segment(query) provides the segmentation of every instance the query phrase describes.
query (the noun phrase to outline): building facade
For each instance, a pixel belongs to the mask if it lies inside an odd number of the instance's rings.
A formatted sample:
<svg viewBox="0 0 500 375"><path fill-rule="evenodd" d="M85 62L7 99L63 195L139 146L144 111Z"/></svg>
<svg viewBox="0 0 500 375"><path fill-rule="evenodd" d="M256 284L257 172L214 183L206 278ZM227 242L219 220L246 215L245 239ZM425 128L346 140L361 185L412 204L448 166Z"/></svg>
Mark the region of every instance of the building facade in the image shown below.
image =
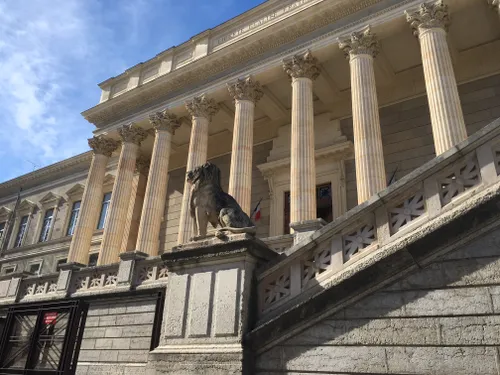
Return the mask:
<svg viewBox="0 0 500 375"><path fill-rule="evenodd" d="M95 126L88 152L0 184L0 310L4 328L0 343L0 372L107 374L496 374L500 374L500 232L498 227L500 196L500 3L496 0L271 0L99 84L102 94L98 104L82 113ZM190 190L185 185L186 172L210 160L222 170L222 185L250 216L258 206L257 235L231 235L224 241L213 236L193 242L193 221L189 212Z"/></svg>

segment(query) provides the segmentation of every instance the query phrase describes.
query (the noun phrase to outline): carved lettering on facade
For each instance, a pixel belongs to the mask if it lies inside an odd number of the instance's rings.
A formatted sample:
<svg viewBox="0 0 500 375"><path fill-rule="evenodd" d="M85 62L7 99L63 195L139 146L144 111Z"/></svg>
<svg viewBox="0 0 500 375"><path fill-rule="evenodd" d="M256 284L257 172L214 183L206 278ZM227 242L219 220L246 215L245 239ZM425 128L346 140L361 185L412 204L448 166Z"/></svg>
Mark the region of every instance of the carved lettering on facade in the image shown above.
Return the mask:
<svg viewBox="0 0 500 375"><path fill-rule="evenodd" d="M308 3L313 0L298 0L284 7L278 9L271 13L240 28L222 36L216 39L213 43L213 47L216 47L229 41L239 36L249 32L254 29L264 25L279 17Z"/></svg>

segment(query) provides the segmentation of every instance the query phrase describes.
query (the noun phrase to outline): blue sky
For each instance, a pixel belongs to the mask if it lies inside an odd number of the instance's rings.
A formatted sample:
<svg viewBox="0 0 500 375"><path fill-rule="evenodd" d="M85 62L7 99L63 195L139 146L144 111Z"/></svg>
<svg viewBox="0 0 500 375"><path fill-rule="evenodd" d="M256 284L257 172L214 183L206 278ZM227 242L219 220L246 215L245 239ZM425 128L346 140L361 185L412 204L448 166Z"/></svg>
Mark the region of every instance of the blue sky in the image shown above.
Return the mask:
<svg viewBox="0 0 500 375"><path fill-rule="evenodd" d="M200 32L217 25L265 1L262 0L42 0L0 0L0 183L88 150L86 139L91 136L93 125L84 120L80 113L98 103L100 93L97 83L122 72L129 67L153 57L159 52L181 43Z"/></svg>

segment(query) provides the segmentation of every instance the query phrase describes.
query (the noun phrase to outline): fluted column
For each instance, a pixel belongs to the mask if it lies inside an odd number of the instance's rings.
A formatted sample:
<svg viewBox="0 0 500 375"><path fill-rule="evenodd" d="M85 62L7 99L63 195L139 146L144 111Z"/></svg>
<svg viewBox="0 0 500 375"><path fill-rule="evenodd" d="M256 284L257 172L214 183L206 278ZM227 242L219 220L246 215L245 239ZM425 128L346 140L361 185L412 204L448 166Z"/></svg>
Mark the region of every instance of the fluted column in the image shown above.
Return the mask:
<svg viewBox="0 0 500 375"><path fill-rule="evenodd" d="M103 197L103 184L105 176L106 168L109 158L118 145L116 141L100 136L102 137L94 137L88 140L89 145L93 151L93 156L82 198L81 207L73 235L67 260L70 263L77 263L86 265L88 262L89 252L91 244L92 236L96 228Z"/></svg>
<svg viewBox="0 0 500 375"><path fill-rule="evenodd" d="M406 13L407 19L420 41L423 67L430 112L435 148L438 155L446 151L468 137L458 91L450 53L447 41L447 30L449 23L448 7L441 1L436 2L422 4L416 12Z"/></svg>
<svg viewBox="0 0 500 375"><path fill-rule="evenodd" d="M314 119L313 94L313 81L321 74L317 59L309 51L302 55L294 56L291 61L284 62L283 67L291 79L292 95L291 138L290 215L290 223L292 227L295 223L316 220L316 183L315 160Z"/></svg>
<svg viewBox="0 0 500 375"><path fill-rule="evenodd" d="M180 121L175 115L170 114L165 110L151 115L150 121L155 131L155 137L144 202L140 223L136 249L151 256L158 255L159 237L162 219L165 208L167 189L168 170L171 147L171 140L175 131L180 125Z"/></svg>
<svg viewBox="0 0 500 375"><path fill-rule="evenodd" d="M109 210L107 215L101 247L98 261L98 265L111 264L119 261L119 256L125 230L127 214L132 190L132 185L135 169L136 161L140 144L147 136L147 132L143 129L133 124L128 124L119 129L119 134L122 141L122 145L115 182L113 188Z"/></svg>
<svg viewBox="0 0 500 375"><path fill-rule="evenodd" d="M204 96L201 96L187 102L186 107L192 118L192 125L188 157L186 171L189 171L200 165L204 164L207 160L208 132L208 126L212 118L217 112L219 108L215 101ZM191 192L190 185L185 181L183 196L181 206L181 211L178 236L178 243L181 244L189 241L193 235L193 221L190 215L189 207Z"/></svg>
<svg viewBox="0 0 500 375"><path fill-rule="evenodd" d="M245 212L250 215L251 205L252 172L253 140L254 112L256 102L262 98L263 92L259 82L255 81L250 77L232 84L228 84L229 93L233 97L235 106L235 114L230 171L229 188L229 192L237 201Z"/></svg>
<svg viewBox="0 0 500 375"><path fill-rule="evenodd" d="M383 153L377 94L374 70L374 58L377 54L379 49L375 35L368 28L361 32L355 32L348 38L340 42L339 46L344 52L350 62L353 124L356 174L358 203L362 203L386 187L386 177Z"/></svg>

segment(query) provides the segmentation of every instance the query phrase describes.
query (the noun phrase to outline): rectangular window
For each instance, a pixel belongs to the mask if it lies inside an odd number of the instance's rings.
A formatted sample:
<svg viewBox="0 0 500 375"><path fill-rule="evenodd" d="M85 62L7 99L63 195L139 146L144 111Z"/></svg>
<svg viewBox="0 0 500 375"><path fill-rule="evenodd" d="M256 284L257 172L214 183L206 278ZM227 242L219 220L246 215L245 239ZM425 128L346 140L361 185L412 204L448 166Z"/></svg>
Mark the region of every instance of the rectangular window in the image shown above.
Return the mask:
<svg viewBox="0 0 500 375"><path fill-rule="evenodd" d="M99 255L98 253L94 253L96 254L92 254L89 256L88 265L90 267L95 267L97 264L98 259Z"/></svg>
<svg viewBox="0 0 500 375"><path fill-rule="evenodd" d="M66 235L69 236L73 235L75 230L76 224L79 214L81 203L81 201L77 201L73 203L72 208L71 214L70 218Z"/></svg>
<svg viewBox="0 0 500 375"><path fill-rule="evenodd" d="M20 222L16 239L14 246L15 247L21 247L23 243L24 238L27 231L28 218L29 216L27 215L22 217Z"/></svg>
<svg viewBox="0 0 500 375"><path fill-rule="evenodd" d="M14 273L16 268L15 266L10 266L3 268L2 273L3 274L5 275Z"/></svg>
<svg viewBox="0 0 500 375"><path fill-rule="evenodd" d="M108 209L110 202L111 197L111 193L106 193L103 198L102 207L98 224L97 229L104 229Z"/></svg>
<svg viewBox="0 0 500 375"><path fill-rule="evenodd" d="M65 259L59 259L57 262L56 267L56 271L59 271L60 270L60 266L63 264L67 263L67 258L63 258Z"/></svg>
<svg viewBox="0 0 500 375"><path fill-rule="evenodd" d="M39 239L39 242L46 242L48 239L52 223L54 211L54 209L50 209L45 212L44 219L42 224L42 228Z"/></svg>
<svg viewBox="0 0 500 375"><path fill-rule="evenodd" d="M33 274L35 275L39 275L41 270L41 263L32 263L34 264L30 264L29 267L28 271Z"/></svg>
<svg viewBox="0 0 500 375"><path fill-rule="evenodd" d="M6 227L6 222L2 222L1 224L0 222L0 244L1 244L3 239L5 235Z"/></svg>

